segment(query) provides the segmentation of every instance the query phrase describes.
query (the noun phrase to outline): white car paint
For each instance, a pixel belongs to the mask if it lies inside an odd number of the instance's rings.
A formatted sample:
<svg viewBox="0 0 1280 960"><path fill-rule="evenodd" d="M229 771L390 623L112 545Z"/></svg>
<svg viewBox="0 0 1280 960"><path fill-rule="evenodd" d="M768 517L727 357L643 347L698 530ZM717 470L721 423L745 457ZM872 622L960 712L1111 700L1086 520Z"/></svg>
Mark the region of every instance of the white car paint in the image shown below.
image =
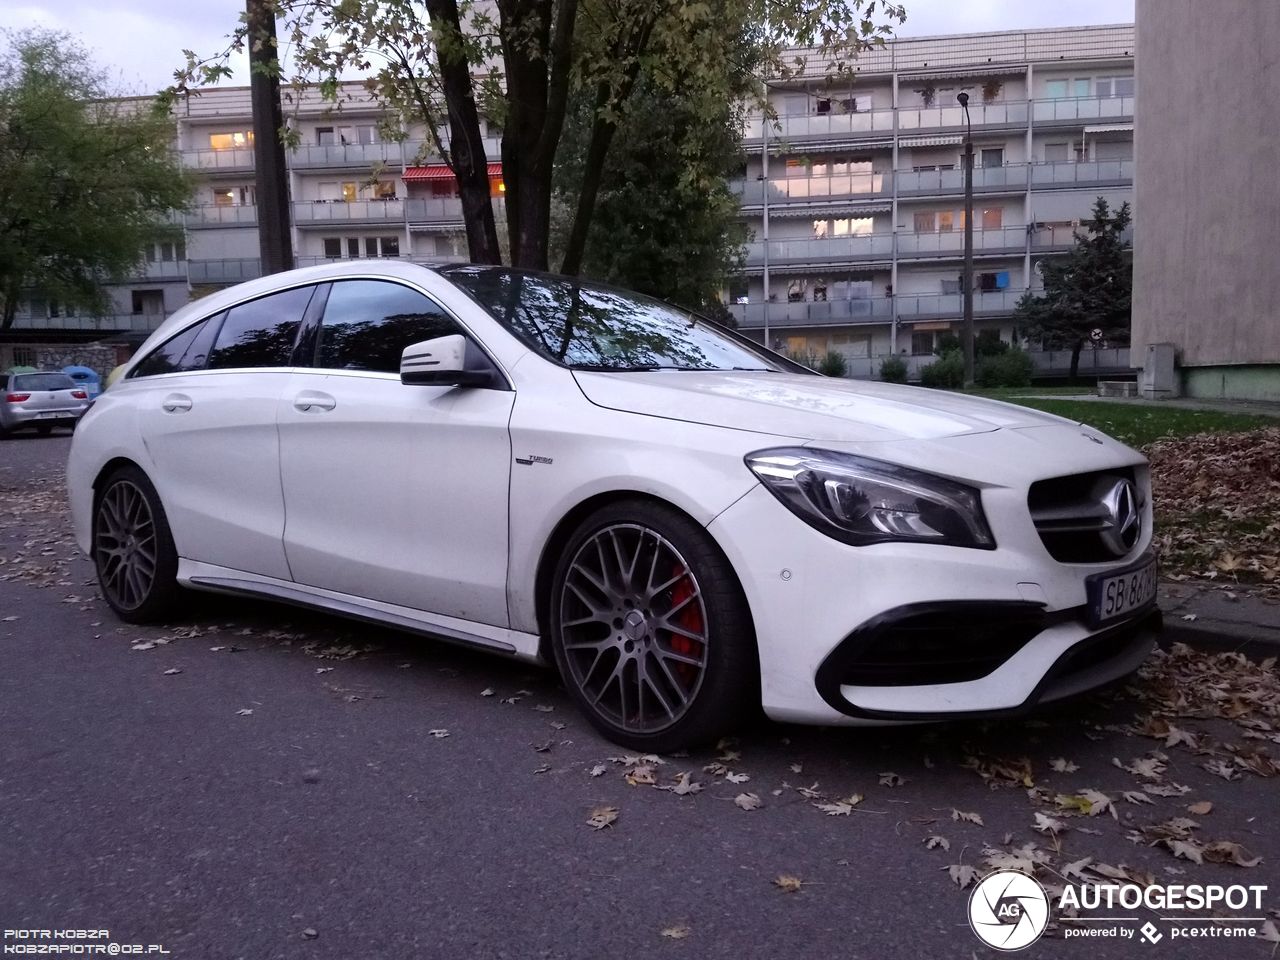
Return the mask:
<svg viewBox="0 0 1280 960"><path fill-rule="evenodd" d="M986 678L960 683L839 688L852 710L834 708L815 688L815 673L846 635L889 610L934 601L1023 601L1042 604L1049 615L1084 605L1086 576L1131 565L1152 545L1150 496L1143 507L1142 536L1129 553L1104 563L1061 563L1049 556L1028 512L1027 489L1036 480L1115 468L1135 469L1141 489L1150 488L1142 455L1090 429L1021 407L923 389L771 372L715 371L583 372L562 367L532 352L447 279L426 267L391 261L352 261L264 278L210 296L176 313L139 349L138 358L192 323L242 301L291 286L345 278L377 278L405 284L435 299L482 345L510 387L507 391L403 385L394 375L296 368L242 372L208 371L128 379L137 357L87 414L74 439L67 476L77 541L89 551L94 483L107 465L123 458L150 476L168 513L181 558L178 580L195 588L264 594L540 659L537 572L549 539L562 518L594 496L630 490L667 501L704 527L728 557L744 589L758 640L763 707L777 719L825 723L863 722L867 712L931 715L1009 709L1025 702L1063 652L1098 632L1077 621L1053 624ZM975 486L998 547L991 551L911 542L853 546L824 535L785 508L743 461L764 448L800 445L877 458ZM1075 684L1091 686L1135 668L1149 642ZM174 396L192 401L180 415L164 408Z"/></svg>

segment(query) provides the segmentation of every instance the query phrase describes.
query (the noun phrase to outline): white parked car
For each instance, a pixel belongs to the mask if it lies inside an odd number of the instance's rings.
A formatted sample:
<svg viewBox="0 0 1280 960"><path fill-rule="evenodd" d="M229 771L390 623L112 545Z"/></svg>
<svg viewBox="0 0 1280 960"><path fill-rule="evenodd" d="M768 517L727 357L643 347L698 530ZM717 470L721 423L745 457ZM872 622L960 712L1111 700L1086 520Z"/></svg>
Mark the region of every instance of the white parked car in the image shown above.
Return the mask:
<svg viewBox="0 0 1280 960"><path fill-rule="evenodd" d="M574 280L496 267L356 261L277 274L196 301L165 322L84 418L71 447L69 483L77 541L95 560L105 598L129 622L173 616L183 587L279 599L557 666L570 695L603 734L634 749L668 751L724 733L750 707L782 720L830 724L1009 715L1110 682L1133 671L1149 652L1158 626L1148 470L1141 455L1092 429L1018 406L918 388L822 378L704 319L642 296Z"/></svg>

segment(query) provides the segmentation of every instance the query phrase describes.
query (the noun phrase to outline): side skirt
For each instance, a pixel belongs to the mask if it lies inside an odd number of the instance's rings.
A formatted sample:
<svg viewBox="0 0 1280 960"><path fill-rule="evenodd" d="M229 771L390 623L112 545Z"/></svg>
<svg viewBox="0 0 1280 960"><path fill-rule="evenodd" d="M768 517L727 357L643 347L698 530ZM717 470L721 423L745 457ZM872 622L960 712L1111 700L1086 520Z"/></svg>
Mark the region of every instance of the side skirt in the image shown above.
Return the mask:
<svg viewBox="0 0 1280 960"><path fill-rule="evenodd" d="M436 639L503 654L534 663L543 663L538 655L539 639L537 635L430 613L410 608L357 597L237 570L180 558L177 579L182 585L203 591L268 599L398 629Z"/></svg>

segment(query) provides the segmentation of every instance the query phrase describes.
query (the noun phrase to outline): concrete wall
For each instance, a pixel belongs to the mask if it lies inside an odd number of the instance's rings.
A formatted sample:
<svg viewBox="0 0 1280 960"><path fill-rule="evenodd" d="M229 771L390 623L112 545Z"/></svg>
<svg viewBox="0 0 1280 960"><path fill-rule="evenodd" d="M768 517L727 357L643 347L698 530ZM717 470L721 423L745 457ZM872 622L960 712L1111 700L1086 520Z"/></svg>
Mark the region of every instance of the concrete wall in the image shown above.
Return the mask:
<svg viewBox="0 0 1280 960"><path fill-rule="evenodd" d="M1233 395L1232 382L1256 397L1273 389L1280 400L1280 369L1272 377L1255 369L1242 378L1226 373L1188 375L1187 368L1280 363L1280 275L1276 253L1280 230L1280 131L1275 112L1280 99L1280 3L1251 0L1137 0L1137 95L1142 105L1135 118L1135 206L1142 214L1135 221L1133 356L1144 356L1146 344L1168 342L1177 346L1187 392L1198 393L1210 384L1219 395Z"/></svg>

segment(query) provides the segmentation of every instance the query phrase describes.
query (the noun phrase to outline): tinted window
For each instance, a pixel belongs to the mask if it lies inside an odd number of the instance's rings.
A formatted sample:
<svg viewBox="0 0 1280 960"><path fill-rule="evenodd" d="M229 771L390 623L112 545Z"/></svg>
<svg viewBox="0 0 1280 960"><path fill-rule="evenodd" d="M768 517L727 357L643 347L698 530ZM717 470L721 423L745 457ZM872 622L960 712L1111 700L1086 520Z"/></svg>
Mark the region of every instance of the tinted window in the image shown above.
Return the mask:
<svg viewBox="0 0 1280 960"><path fill-rule="evenodd" d="M576 281L571 278L515 271L503 268L463 266L440 271L471 295L488 313L541 355L573 367L610 370L672 368L781 370L774 361L707 320L660 301L608 287Z"/></svg>
<svg viewBox="0 0 1280 960"><path fill-rule="evenodd" d="M134 368L129 376L138 377L203 369L205 365L212 340L224 315L220 314L194 325L158 347Z"/></svg>
<svg viewBox="0 0 1280 960"><path fill-rule="evenodd" d="M306 308L315 287L303 287L285 291L242 304L228 311L206 366L212 369L290 366L294 343Z"/></svg>
<svg viewBox="0 0 1280 960"><path fill-rule="evenodd" d="M21 374L14 377L13 389L31 391L31 390L48 391L75 389L76 385L70 377L64 374L56 373Z"/></svg>
<svg viewBox="0 0 1280 960"><path fill-rule="evenodd" d="M320 332L319 366L332 369L351 369L395 373L399 371L402 352L407 346L421 341L464 332L444 310L422 294L399 284L383 281L355 280L334 283L328 299Z"/></svg>

